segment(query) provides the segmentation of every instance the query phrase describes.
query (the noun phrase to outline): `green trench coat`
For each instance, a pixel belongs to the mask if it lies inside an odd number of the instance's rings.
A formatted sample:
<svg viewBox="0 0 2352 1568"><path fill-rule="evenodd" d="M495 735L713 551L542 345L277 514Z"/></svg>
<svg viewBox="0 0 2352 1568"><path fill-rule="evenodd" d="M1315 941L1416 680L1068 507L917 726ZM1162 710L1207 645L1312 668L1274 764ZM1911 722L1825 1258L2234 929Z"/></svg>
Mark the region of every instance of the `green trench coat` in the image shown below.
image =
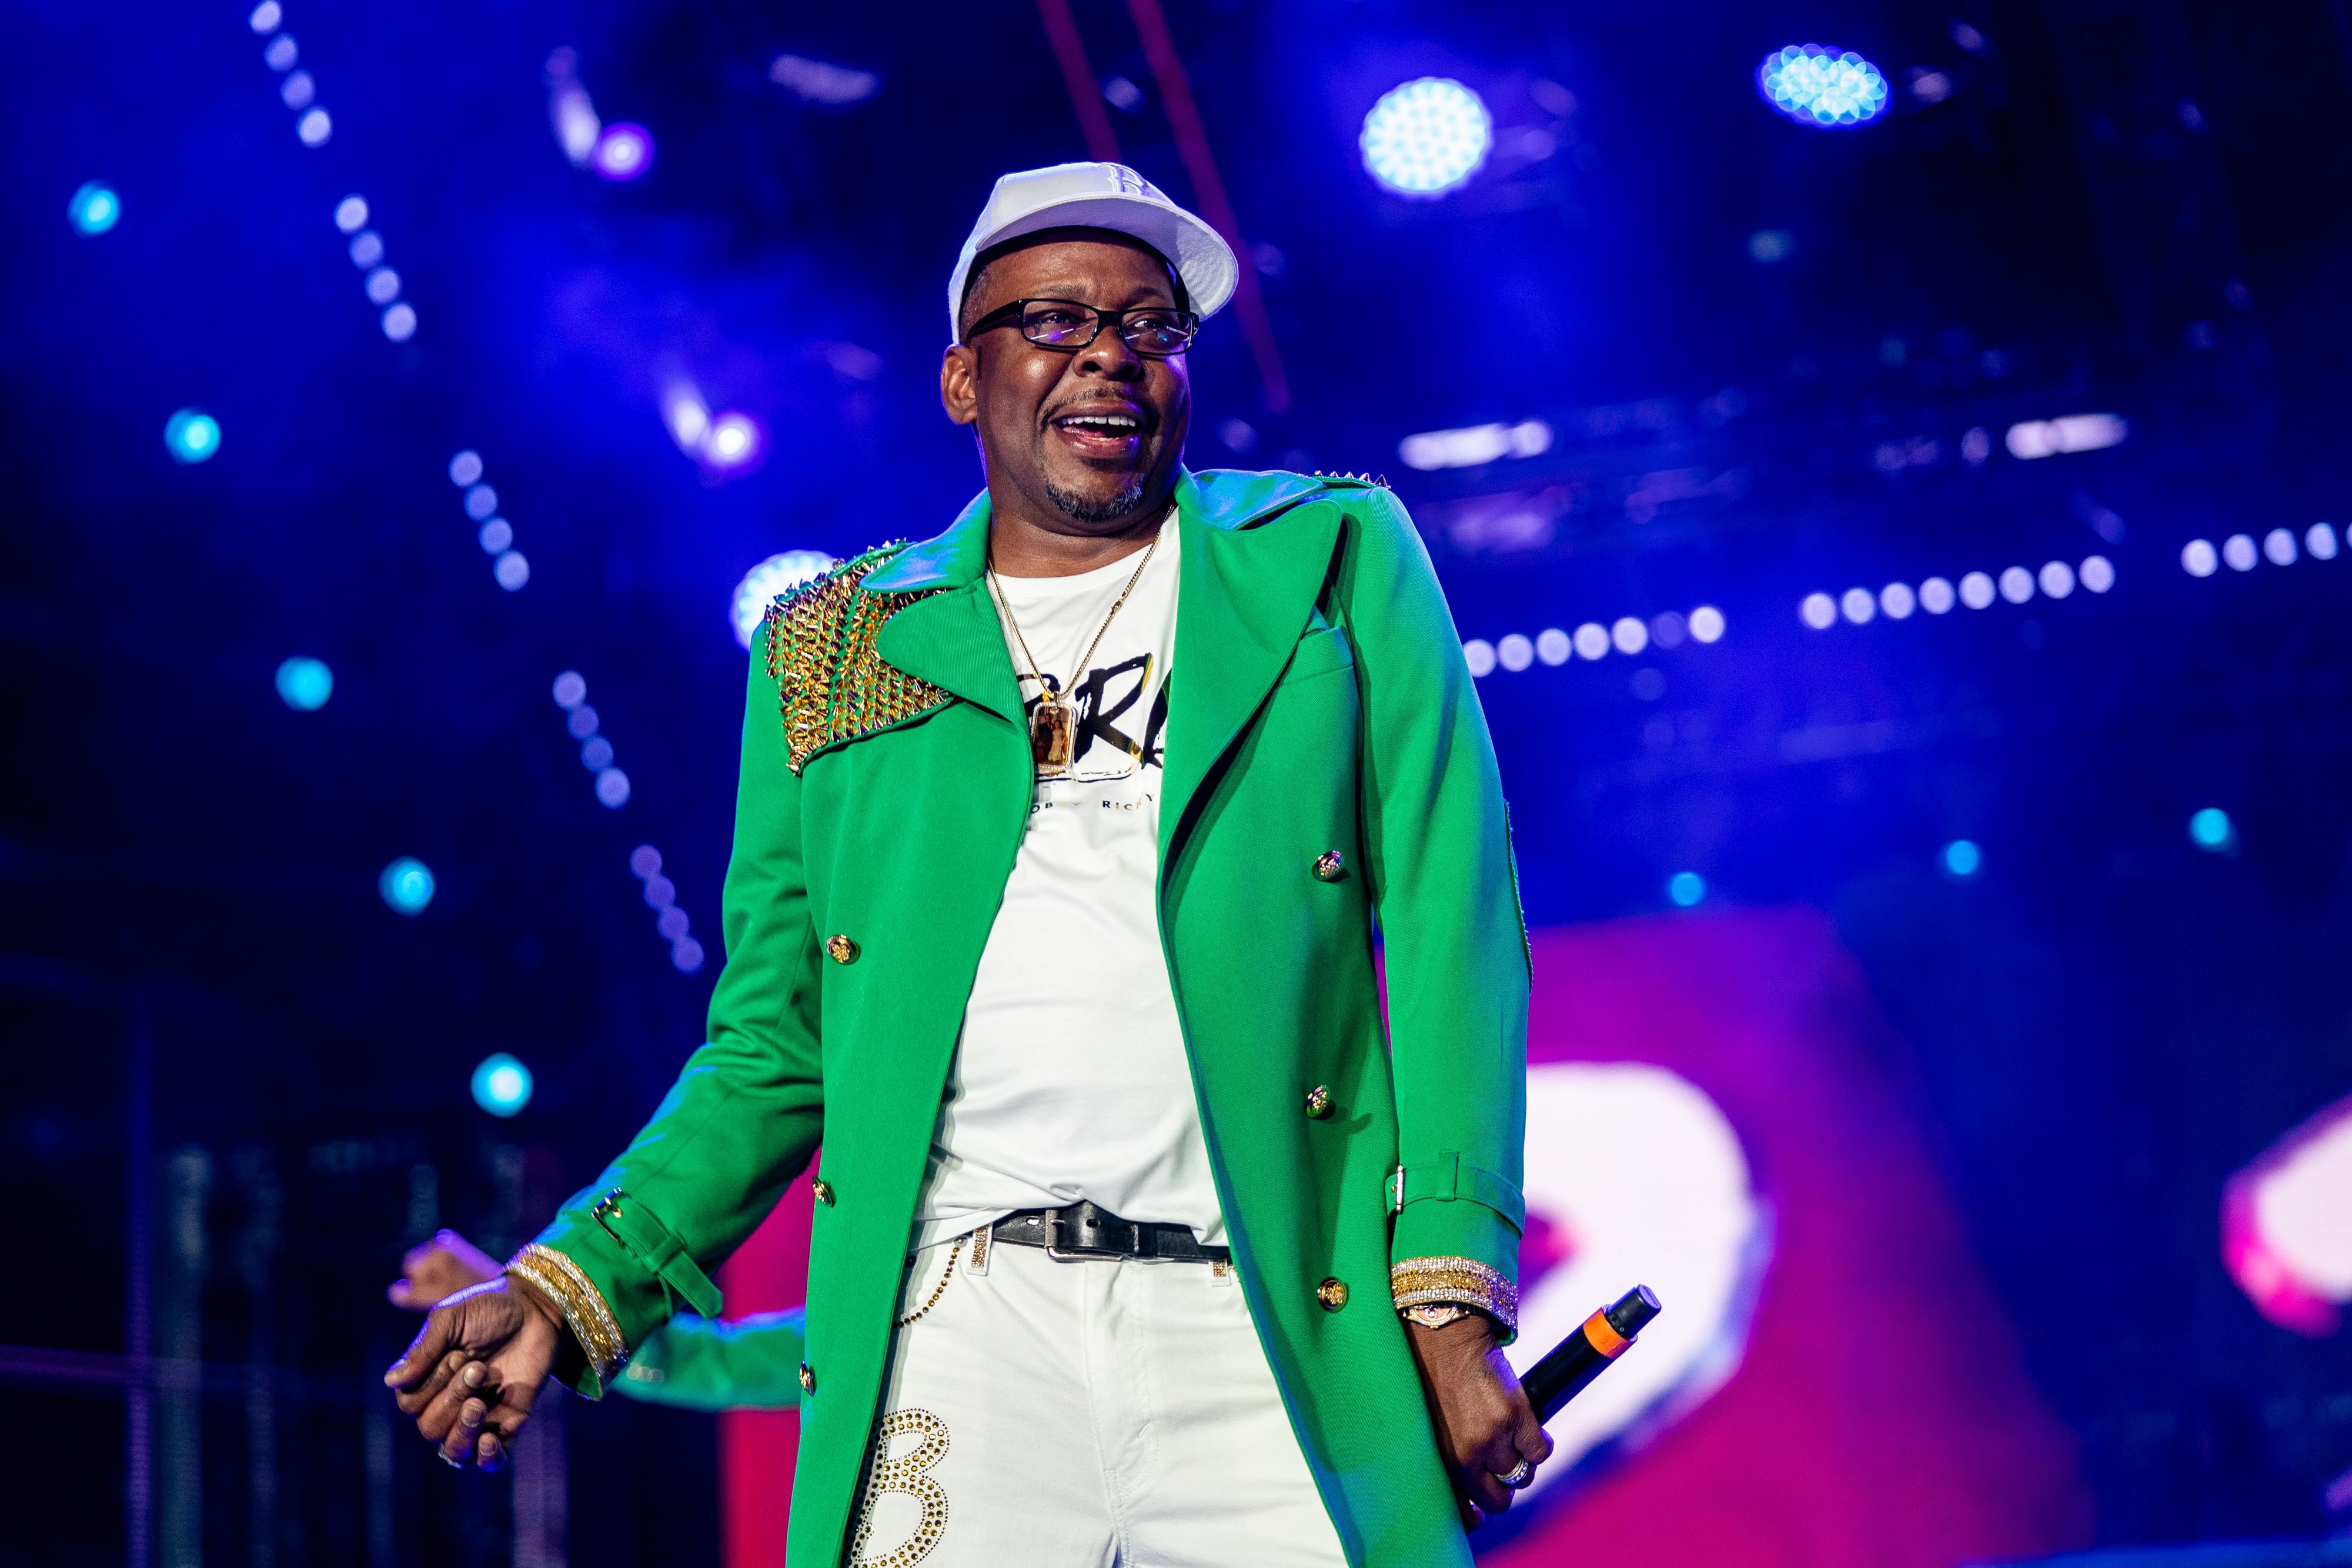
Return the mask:
<svg viewBox="0 0 2352 1568"><path fill-rule="evenodd" d="M1214 1176L1247 1301L1297 1434L1351 1564L1396 1568L1470 1561L1388 1276L1394 1260L1465 1257L1517 1278L1528 967L1499 779L1489 737L1439 584L1403 507L1383 486L1284 473L1184 472L1176 490L1182 551L1160 821L1160 924ZM794 758L767 659L753 657L724 922L729 962L715 988L707 1042L632 1145L540 1237L593 1285L588 1311L632 1347L680 1308L719 1309L706 1273L743 1240L823 1145L806 1305L802 1436L790 1523L791 1561L810 1568L839 1563L883 1385L915 1209L970 988L1025 829L1034 781L1017 683L982 577L991 507L983 493L944 534L872 565L860 591L903 596L878 630L879 680L918 677L929 700L904 716L871 701ZM576 1312L562 1374L592 1396L602 1387ZM1312 870L1333 849L1348 868L1334 881ZM1375 922L1385 961L1386 1019L1375 968ZM1319 1084L1334 1103L1315 1118L1304 1102ZM836 934L856 943L852 962L827 956Z"/></svg>

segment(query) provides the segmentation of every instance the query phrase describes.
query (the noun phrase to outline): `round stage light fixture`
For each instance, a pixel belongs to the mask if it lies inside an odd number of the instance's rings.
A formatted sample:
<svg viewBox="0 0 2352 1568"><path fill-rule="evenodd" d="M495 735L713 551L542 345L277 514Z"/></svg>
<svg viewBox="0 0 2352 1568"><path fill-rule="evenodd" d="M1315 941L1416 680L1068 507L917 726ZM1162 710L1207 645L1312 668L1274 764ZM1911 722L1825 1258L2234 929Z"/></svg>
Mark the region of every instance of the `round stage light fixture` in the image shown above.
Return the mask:
<svg viewBox="0 0 2352 1568"><path fill-rule="evenodd" d="M1887 82L1876 66L1855 52L1814 44L1790 45L1766 57L1758 70L1759 89L1766 101L1799 123L1820 128L1850 128L1874 119L1885 110L1889 94Z"/></svg>
<svg viewBox="0 0 2352 1568"><path fill-rule="evenodd" d="M1608 629L1596 622L1584 622L1578 627L1571 639L1575 650L1579 656L1588 661L1597 661L1606 656L1610 650L1611 641Z"/></svg>
<svg viewBox="0 0 2352 1568"><path fill-rule="evenodd" d="M1675 904L1683 908L1693 908L1704 901L1707 889L1705 878L1696 872L1685 871L1674 874L1668 881L1667 889L1668 896Z"/></svg>
<svg viewBox="0 0 2352 1568"><path fill-rule="evenodd" d="M218 451L222 437L220 426L211 416L196 409L183 409L173 413L167 422L164 439L167 449L176 461L185 465L208 461Z"/></svg>
<svg viewBox="0 0 2352 1568"><path fill-rule="evenodd" d="M428 905L435 894L436 880L430 869L414 857L403 856L390 862L380 875L379 891L385 903L397 914L412 917L419 914Z"/></svg>
<svg viewBox="0 0 2352 1568"><path fill-rule="evenodd" d="M823 551L796 549L771 556L751 568L739 582L730 603L730 622L739 645L747 648L774 597L816 578L837 564L835 558Z"/></svg>
<svg viewBox="0 0 2352 1568"><path fill-rule="evenodd" d="M616 767L607 767L600 769L595 778L594 791L598 800L608 808L616 810L626 803L631 794L630 781L625 772Z"/></svg>
<svg viewBox="0 0 2352 1568"><path fill-rule="evenodd" d="M2333 559L2338 552L2338 542L2333 528L2326 521L2314 523L2305 535L2305 547L2311 559L2322 560Z"/></svg>
<svg viewBox="0 0 2352 1568"><path fill-rule="evenodd" d="M534 1079L528 1067L510 1053L498 1052L484 1059L476 1068L471 1077L471 1093L481 1109L499 1118L512 1117L526 1107L533 1093Z"/></svg>
<svg viewBox="0 0 2352 1568"><path fill-rule="evenodd" d="M1483 639L1470 639L1462 645L1466 666L1474 678L1482 678L1492 673L1496 665L1496 652L1492 643Z"/></svg>
<svg viewBox="0 0 2352 1568"><path fill-rule="evenodd" d="M333 681L331 671L323 662L309 656L293 656L283 661L276 672L275 682L278 692L289 708L304 712L315 711L323 706L331 695Z"/></svg>
<svg viewBox="0 0 2352 1568"><path fill-rule="evenodd" d="M1720 640L1726 631L1726 620L1721 611L1710 605L1703 605L1695 609L1688 617L1688 627L1691 638L1703 644L1711 644Z"/></svg>
<svg viewBox="0 0 2352 1568"><path fill-rule="evenodd" d="M530 567L526 558L519 551L509 549L499 554L494 559L494 578L500 587L509 592L518 591L529 582Z"/></svg>
<svg viewBox="0 0 2352 1568"><path fill-rule="evenodd" d="M119 222L121 209L120 198L113 189L102 182L89 181L77 188L68 202L68 216L73 227L84 236L92 236L106 233Z"/></svg>
<svg viewBox="0 0 2352 1568"><path fill-rule="evenodd" d="M328 111L322 108L311 108L300 117L297 123L298 137L306 146L314 148L324 145L331 136L332 123Z"/></svg>
<svg viewBox="0 0 2352 1568"><path fill-rule="evenodd" d="M1991 577L1981 571L1970 571L1963 576L1958 586L1958 596L1961 603L1972 610L1984 610L1991 604L1995 596L1995 587Z"/></svg>
<svg viewBox="0 0 2352 1568"><path fill-rule="evenodd" d="M2221 558L2231 570L2241 572L2251 571L2258 562L2259 551L2250 534L2240 533L2230 536L2222 544Z"/></svg>
<svg viewBox="0 0 2352 1568"><path fill-rule="evenodd" d="M404 301L391 306L383 311L381 320L382 329L388 340L396 342L404 342L414 336L417 326L417 315L413 307Z"/></svg>
<svg viewBox="0 0 2352 1568"><path fill-rule="evenodd" d="M339 231L347 234L354 234L366 225L369 214L368 204L362 197L353 194L343 199L334 209L333 220Z"/></svg>
<svg viewBox="0 0 2352 1568"><path fill-rule="evenodd" d="M469 487L479 482L485 470L485 465L478 453L471 449L460 450L453 457L448 467L448 476L453 485L462 487Z"/></svg>
<svg viewBox="0 0 2352 1568"><path fill-rule="evenodd" d="M1929 614L1938 615L1948 613L1957 601L1954 587L1948 580L1938 576L1928 578L1920 584L1917 593L1919 603Z"/></svg>
<svg viewBox="0 0 2352 1568"><path fill-rule="evenodd" d="M248 16L248 23L252 31L258 34L266 34L277 30L282 19L282 7L278 0L262 0Z"/></svg>
<svg viewBox="0 0 2352 1568"><path fill-rule="evenodd" d="M1510 633L1498 640L1496 645L1496 662L1507 672L1519 673L1528 669L1534 661L1534 647L1529 639L1519 633Z"/></svg>
<svg viewBox="0 0 2352 1568"><path fill-rule="evenodd" d="M610 182L624 183L638 179L650 169L654 155L654 141L646 127L630 122L618 122L605 127L594 144L589 162L597 173Z"/></svg>
<svg viewBox="0 0 2352 1568"><path fill-rule="evenodd" d="M1835 623L1838 614L1838 602L1829 593L1818 591L1806 596L1800 605L1800 614L1805 624L1816 630L1827 630Z"/></svg>
<svg viewBox="0 0 2352 1568"><path fill-rule="evenodd" d="M1982 856L1979 847L1971 840L1957 839L1947 844L1941 853L1944 869L1952 876L1963 879L1974 876L1981 869Z"/></svg>
<svg viewBox="0 0 2352 1568"><path fill-rule="evenodd" d="M575 671L564 671L554 680L551 696L559 706L568 710L576 708L585 700L587 689L584 677Z"/></svg>
<svg viewBox="0 0 2352 1568"><path fill-rule="evenodd" d="M289 69L299 59L299 44L289 35L282 34L271 39L265 49L264 61L274 70L282 72Z"/></svg>
<svg viewBox="0 0 2352 1568"><path fill-rule="evenodd" d="M2115 580L2115 567L2106 558L2095 555L2084 559L2080 566L2078 575L2081 586L2092 593L2105 593L2113 587Z"/></svg>
<svg viewBox="0 0 2352 1568"><path fill-rule="evenodd" d="M1484 165L1493 143L1493 120L1480 95L1456 79L1431 77L1405 82L1381 97L1365 117L1359 141L1364 165L1378 183L1392 193L1412 199L1434 199L1465 183Z"/></svg>
<svg viewBox="0 0 2352 1568"><path fill-rule="evenodd" d="M2212 853L2223 852L2234 846L2236 840L2234 826L2228 813L2220 808L2209 807L2195 811L2189 820L2189 831L2192 842L2200 849Z"/></svg>
<svg viewBox="0 0 2352 1568"><path fill-rule="evenodd" d="M1557 627L1541 630L1534 643L1538 658L1548 666L1558 666L1564 664L1572 656L1573 647L1569 633Z"/></svg>

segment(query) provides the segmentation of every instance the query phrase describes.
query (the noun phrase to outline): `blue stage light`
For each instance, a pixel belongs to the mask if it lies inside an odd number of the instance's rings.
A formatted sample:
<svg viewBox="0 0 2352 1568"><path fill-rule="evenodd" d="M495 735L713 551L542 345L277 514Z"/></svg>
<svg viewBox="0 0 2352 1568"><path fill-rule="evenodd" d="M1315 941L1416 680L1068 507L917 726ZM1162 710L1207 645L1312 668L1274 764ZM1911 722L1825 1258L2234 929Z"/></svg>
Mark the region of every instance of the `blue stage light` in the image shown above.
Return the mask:
<svg viewBox="0 0 2352 1568"><path fill-rule="evenodd" d="M217 452L222 439L220 425L210 416L195 409L183 409L173 414L167 422L165 438L167 449L175 460L184 465L197 464L207 460Z"/></svg>
<svg viewBox="0 0 2352 1568"><path fill-rule="evenodd" d="M413 337L416 329L417 317L415 310L404 301L393 305L383 312L381 327L387 339L395 342L403 342Z"/></svg>
<svg viewBox="0 0 2352 1568"><path fill-rule="evenodd" d="M1685 871L1675 874L1669 880L1667 886L1668 896L1677 906L1685 908L1695 907L1705 900L1707 889L1705 878L1696 873Z"/></svg>
<svg viewBox="0 0 2352 1568"><path fill-rule="evenodd" d="M96 235L109 231L119 220L121 209L119 195L103 182L92 181L79 186L68 202L68 218L76 230L85 235Z"/></svg>
<svg viewBox="0 0 2352 1568"><path fill-rule="evenodd" d="M740 581L730 601L730 616L737 642L746 649L774 597L810 580L838 564L833 556L822 551L796 549L771 556L751 568Z"/></svg>
<svg viewBox="0 0 2352 1568"><path fill-rule="evenodd" d="M1888 86L1878 68L1856 53L1812 44L1791 45L1767 56L1758 70L1759 89L1767 101L1801 124L1825 128L1845 128L1866 122L1883 113L1888 99Z"/></svg>
<svg viewBox="0 0 2352 1568"><path fill-rule="evenodd" d="M331 136L331 120L327 110L322 108L310 108L297 122L298 136L304 145L314 148L323 145Z"/></svg>
<svg viewBox="0 0 2352 1568"><path fill-rule="evenodd" d="M650 133L644 126L629 122L619 122L604 127L590 153L589 163L603 178L617 183L635 181L648 171L654 159L654 144Z"/></svg>
<svg viewBox="0 0 2352 1568"><path fill-rule="evenodd" d="M1965 839L1958 839L1945 845L1942 855L1945 869L1954 877L1966 878L1973 876L1981 868L1982 855L1979 847L1974 841Z"/></svg>
<svg viewBox="0 0 2352 1568"><path fill-rule="evenodd" d="M2227 812L2220 808L2208 807L2195 811L2189 820L2189 830L2192 842L2208 852L2222 852L2232 847L2236 841L2234 826Z"/></svg>
<svg viewBox="0 0 2352 1568"><path fill-rule="evenodd" d="M319 659L296 655L282 662L276 673L276 689L289 706L298 711L315 711L323 706L331 695L333 680L330 668Z"/></svg>
<svg viewBox="0 0 2352 1568"><path fill-rule="evenodd" d="M497 1052L484 1059L475 1070L471 1079L471 1092L476 1102L486 1113L503 1118L511 1117L525 1108L532 1096L534 1080L528 1067L509 1053Z"/></svg>
<svg viewBox="0 0 2352 1568"><path fill-rule="evenodd" d="M408 916L417 915L430 904L436 886L433 873L423 862L412 857L404 856L395 860L385 867L379 879L379 890L385 903L396 913Z"/></svg>
<svg viewBox="0 0 2352 1568"><path fill-rule="evenodd" d="M1455 79L1424 77L1401 85L1382 96L1367 114L1359 141L1365 167L1383 188L1416 200L1437 197L1464 184L1483 166L1493 143L1493 120L1479 94Z"/></svg>
<svg viewBox="0 0 2352 1568"><path fill-rule="evenodd" d="M353 235L366 225L370 210L363 197L354 194L343 199L336 207L333 215L336 225L341 232Z"/></svg>

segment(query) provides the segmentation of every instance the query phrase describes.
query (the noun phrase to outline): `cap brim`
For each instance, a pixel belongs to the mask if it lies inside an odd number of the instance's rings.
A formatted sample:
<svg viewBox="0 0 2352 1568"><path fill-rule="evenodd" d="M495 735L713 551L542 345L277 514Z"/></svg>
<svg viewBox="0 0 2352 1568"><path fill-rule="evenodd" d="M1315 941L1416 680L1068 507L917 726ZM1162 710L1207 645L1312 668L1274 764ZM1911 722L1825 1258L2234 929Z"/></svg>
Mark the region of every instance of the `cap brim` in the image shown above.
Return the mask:
<svg viewBox="0 0 2352 1568"><path fill-rule="evenodd" d="M1139 197L1105 193L1069 199L1024 214L969 240L951 277L949 295L951 337L960 337L963 288L975 257L986 250L1046 229L1076 226L1106 229L1138 239L1168 260L1185 287L1191 308L1205 319L1228 304L1238 282L1239 263L1230 245L1206 222L1181 209Z"/></svg>

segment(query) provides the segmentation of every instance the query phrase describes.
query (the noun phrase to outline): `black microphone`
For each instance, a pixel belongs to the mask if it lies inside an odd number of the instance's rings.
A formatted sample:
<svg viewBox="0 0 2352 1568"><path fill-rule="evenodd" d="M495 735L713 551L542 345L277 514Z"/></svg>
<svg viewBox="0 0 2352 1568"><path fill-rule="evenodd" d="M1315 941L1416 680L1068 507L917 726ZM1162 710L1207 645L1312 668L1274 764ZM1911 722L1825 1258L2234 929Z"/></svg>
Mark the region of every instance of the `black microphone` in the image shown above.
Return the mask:
<svg viewBox="0 0 2352 1568"><path fill-rule="evenodd" d="M1540 1422L1549 1422L1568 1401L1587 1386L1633 1343L1638 1334L1662 1310L1657 1296L1646 1287L1638 1285L1609 1307L1593 1312L1578 1329L1533 1365L1520 1382Z"/></svg>

